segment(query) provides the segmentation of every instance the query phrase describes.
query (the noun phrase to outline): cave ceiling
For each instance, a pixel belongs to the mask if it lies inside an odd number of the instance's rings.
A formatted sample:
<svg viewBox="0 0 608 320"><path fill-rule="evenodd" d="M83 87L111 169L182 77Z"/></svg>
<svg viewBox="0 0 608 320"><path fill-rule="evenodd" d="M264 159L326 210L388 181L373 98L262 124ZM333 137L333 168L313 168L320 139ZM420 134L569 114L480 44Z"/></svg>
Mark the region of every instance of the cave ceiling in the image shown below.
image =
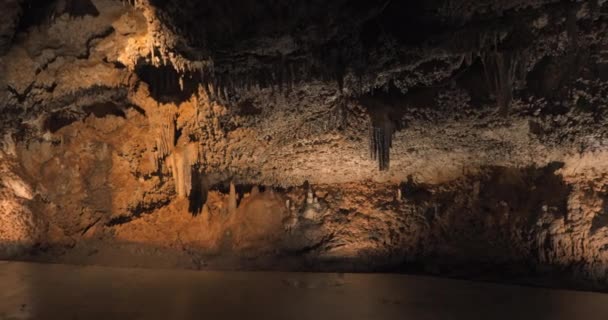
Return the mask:
<svg viewBox="0 0 608 320"><path fill-rule="evenodd" d="M601 83L589 93L588 83L607 77L603 51L606 46L605 1L531 1L469 0L419 1L269 1L69 0L47 1L3 0L0 5L4 16L0 25L2 127L15 139L23 142L58 133L66 126L89 117L117 116L128 120L132 113L147 117L151 127L162 127L161 121L173 121L175 145L196 142L214 155L200 165L219 177L284 185L299 184L306 180L331 183L369 179L399 181L414 173L430 180L453 176L463 168L497 164L519 165L542 164L558 160L574 148L596 148L605 129L597 119L603 117ZM196 104L195 111L187 111L185 104Z"/></svg>

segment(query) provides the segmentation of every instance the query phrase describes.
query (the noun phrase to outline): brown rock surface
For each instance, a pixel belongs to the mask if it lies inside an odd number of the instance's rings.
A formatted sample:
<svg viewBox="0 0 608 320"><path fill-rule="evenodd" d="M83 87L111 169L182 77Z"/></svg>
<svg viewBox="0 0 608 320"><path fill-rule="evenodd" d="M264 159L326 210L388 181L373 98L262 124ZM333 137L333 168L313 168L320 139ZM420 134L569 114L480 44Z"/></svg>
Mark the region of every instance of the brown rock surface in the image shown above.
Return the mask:
<svg viewBox="0 0 608 320"><path fill-rule="evenodd" d="M413 5L375 0L359 7L342 2L304 4L285 1L269 16L261 4L246 1L234 10L228 2L127 1L93 0L83 8L61 0L35 11L29 1L0 1L8 16L0 25L0 133L3 138L0 158L0 256L70 263L198 268L389 271L405 271L607 290L608 286L608 216L606 212L606 142L607 87L605 2L505 1L453 1ZM390 156L390 165L383 172L370 154L370 143L376 141L375 156Z"/></svg>

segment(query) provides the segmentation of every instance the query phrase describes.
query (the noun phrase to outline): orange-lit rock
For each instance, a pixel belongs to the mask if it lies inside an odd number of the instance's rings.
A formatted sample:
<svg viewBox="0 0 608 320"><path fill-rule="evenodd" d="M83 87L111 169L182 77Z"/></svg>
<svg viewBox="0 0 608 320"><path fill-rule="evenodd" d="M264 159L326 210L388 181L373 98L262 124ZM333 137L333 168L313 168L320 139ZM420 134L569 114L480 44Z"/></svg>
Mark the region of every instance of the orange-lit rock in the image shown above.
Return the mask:
<svg viewBox="0 0 608 320"><path fill-rule="evenodd" d="M343 0L326 3L265 3L248 2L234 9L229 2L91 0L91 5L74 6L61 2L32 10L29 0L0 2L6 16L0 25L0 256L69 263L196 268L378 271L407 271L466 277L522 279L554 277L580 288L608 288L607 141L608 98L605 25L603 2L495 1L426 2L418 4L372 1L353 6Z"/></svg>

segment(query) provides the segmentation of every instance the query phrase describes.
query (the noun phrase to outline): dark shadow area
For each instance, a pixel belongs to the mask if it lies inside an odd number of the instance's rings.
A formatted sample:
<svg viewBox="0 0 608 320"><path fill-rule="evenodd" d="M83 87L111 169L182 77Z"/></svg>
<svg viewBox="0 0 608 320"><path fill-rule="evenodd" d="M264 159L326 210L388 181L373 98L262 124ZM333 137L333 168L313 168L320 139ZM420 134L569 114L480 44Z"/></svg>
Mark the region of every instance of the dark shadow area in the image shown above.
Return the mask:
<svg viewBox="0 0 608 320"><path fill-rule="evenodd" d="M189 99L192 95L197 93L198 86L201 82L201 77L199 72L188 72L180 73L170 64L159 66L150 65L140 61L135 68L135 72L142 81L148 84L151 96L158 102L167 103L180 103Z"/></svg>
<svg viewBox="0 0 608 320"><path fill-rule="evenodd" d="M528 227L532 227L536 222L543 211L543 207L552 208L552 213L558 217L565 217L567 213L567 200L572 188L565 183L560 175L556 175L555 171L563 167L563 162L553 162L544 167L537 168L533 167L518 169L499 167L491 167L491 173L487 181L481 181L480 190L480 203L486 204L480 209L489 213L498 211L500 202L508 203L509 213L518 214L528 223ZM492 203L497 204L492 207Z"/></svg>
<svg viewBox="0 0 608 320"><path fill-rule="evenodd" d="M483 168L480 174L466 178L462 181L463 185L453 190L449 188L439 192L435 186L417 183L412 177L399 185L404 201L415 205L424 216L430 228L420 257L404 256L400 267L391 270L469 279L480 279L510 283L526 283L532 279L538 280L542 286L575 287L570 280L576 272L570 266L544 265L538 255L554 249L549 246L543 248L538 244L530 246L528 241L536 237L550 239L550 235L541 236L543 231L538 224L544 214L556 219L566 218L571 188L556 171L562 167L564 163L554 162L544 167L511 168L495 166ZM593 286L590 281L587 285Z"/></svg>
<svg viewBox="0 0 608 320"><path fill-rule="evenodd" d="M95 17L99 16L99 12L91 0L66 0L62 1L54 0L24 0L21 4L24 13L19 20L19 24L17 27L17 32L22 32L26 31L31 27L38 26L48 22L53 18L61 15L67 13L70 17L81 18L85 16L90 16Z"/></svg>
<svg viewBox="0 0 608 320"><path fill-rule="evenodd" d="M590 232L593 234L597 232L600 229L608 226L608 199L607 200L604 196L603 204L601 213L596 214L592 221L592 224Z"/></svg>
<svg viewBox="0 0 608 320"><path fill-rule="evenodd" d="M463 88L469 95L471 99L471 106L479 108L492 102L491 95L491 89L485 77L485 72L483 64L479 58L476 58L468 68L459 73L455 80L459 87Z"/></svg>
<svg viewBox="0 0 608 320"><path fill-rule="evenodd" d="M89 0L66 0L65 7L64 11L73 17L83 17L88 15L90 16L97 17L99 14L99 12L93 3Z"/></svg>
<svg viewBox="0 0 608 320"><path fill-rule="evenodd" d="M62 128L71 124L79 120L79 118L75 115L69 114L65 114L61 112L56 112L50 114L45 120L43 125L44 129L49 131L53 134Z"/></svg>
<svg viewBox="0 0 608 320"><path fill-rule="evenodd" d="M207 201L208 194L209 188L210 183L208 178L205 174L201 173L199 169L193 166L191 176L192 174L192 188L189 197L189 212L194 216L199 215L202 211L204 205Z"/></svg>
<svg viewBox="0 0 608 320"><path fill-rule="evenodd" d="M429 186L423 185L425 184L420 184L415 182L412 175L409 175L406 181L400 183L399 187L402 195L407 195L407 197L411 199L418 204L426 202L431 201L433 197L432 193L430 190Z"/></svg>
<svg viewBox="0 0 608 320"><path fill-rule="evenodd" d="M401 43L405 45L414 46L420 45L432 38L448 30L447 26L438 19L433 11L432 5L425 1L387 1L386 7L379 15L368 21L362 26L361 36L363 43L370 47L377 45L382 36L390 36L395 38Z"/></svg>
<svg viewBox="0 0 608 320"><path fill-rule="evenodd" d="M436 264L434 270L430 271L427 264L420 261L410 261L405 265L397 266L405 258L383 254L362 254L358 257L339 257L315 259L301 255L286 254L276 250L272 252L259 252L254 256L242 251L235 251L230 244L221 247L221 252L209 251L187 244L180 248L117 240L101 242L93 239L80 241L74 245L69 246L56 244L37 245L17 257L0 257L5 260L64 265L146 269L185 270L216 271L247 271L317 273L357 273L392 274L396 276L412 275L483 282L544 288L608 292L608 287L604 284L575 277L568 269L553 265L552 271L540 273L532 276L528 273L514 274L514 270L530 270L532 266L523 262L515 262L508 264L499 264L476 262L476 270L463 273L457 272L469 268L472 264ZM0 248L7 247L27 249L30 244L14 243L1 243ZM428 258L427 263L445 261L440 259L433 261Z"/></svg>
<svg viewBox="0 0 608 320"><path fill-rule="evenodd" d="M254 116L259 115L263 112L261 107L255 107L253 99L246 99L248 100L241 101L238 105L239 110L239 114L243 115L244 116Z"/></svg>
<svg viewBox="0 0 608 320"><path fill-rule="evenodd" d="M262 319L292 319L297 320L325 318L330 319L432 319L560 320L570 319L603 320L608 310L608 296L595 293L550 290L433 278L387 274L240 272L196 272L181 270L153 269L133 269L8 262L0 262L0 277L5 289L0 292L0 315L4 318L61 319L198 319L210 317L214 319L240 319L251 317Z"/></svg>
<svg viewBox="0 0 608 320"><path fill-rule="evenodd" d="M19 20L19 24L17 28L17 32L23 32L27 31L30 27L37 26L50 21L51 17L55 11L57 3L57 0L27 0L22 2L22 8L24 13Z"/></svg>
<svg viewBox="0 0 608 320"><path fill-rule="evenodd" d="M140 114L145 115L145 110L132 104L123 106L111 101L101 102L83 106L82 108L82 112L66 111L59 111L51 113L44 121L43 125L43 129L54 133L67 126L77 121L82 120L91 115L92 115L98 118L102 118L108 116L116 116L125 119L126 115L125 110L131 108Z"/></svg>
<svg viewBox="0 0 608 320"><path fill-rule="evenodd" d="M98 103L90 105L84 106L83 111L88 114L91 114L98 118L102 118L106 116L111 115L123 118L126 118L123 108L111 102L106 102L104 103Z"/></svg>

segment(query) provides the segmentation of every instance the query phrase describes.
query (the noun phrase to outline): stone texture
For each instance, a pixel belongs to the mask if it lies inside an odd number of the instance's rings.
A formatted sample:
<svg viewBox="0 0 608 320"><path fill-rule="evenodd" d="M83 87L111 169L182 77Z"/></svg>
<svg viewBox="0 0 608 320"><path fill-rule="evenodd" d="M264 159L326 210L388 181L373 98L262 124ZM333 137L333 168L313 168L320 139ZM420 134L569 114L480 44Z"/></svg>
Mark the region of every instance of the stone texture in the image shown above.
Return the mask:
<svg viewBox="0 0 608 320"><path fill-rule="evenodd" d="M606 290L608 282L608 217L605 212L606 138L606 27L603 1L562 3L557 1L453 1L412 5L380 1L349 7L343 2L301 4L290 1L276 5L276 16L293 23L275 23L257 3L247 2L231 13L223 9L231 3L207 2L195 5L217 14L199 23L194 2L92 0L96 13L77 16L63 1L33 22L33 11L10 1L0 2L10 13L0 26L0 132L4 138L0 168L0 255L57 262L197 268L390 271L404 271L516 281ZM370 154L370 126L391 131L390 167L382 172ZM419 12L405 20L394 12ZM20 15L32 25L17 28ZM500 77L499 85L484 79Z"/></svg>
<svg viewBox="0 0 608 320"><path fill-rule="evenodd" d="M32 199L33 193L30 184L15 173L18 171L18 163L15 158L14 141L7 137L0 145L0 248L0 259L5 259L14 258L28 253L32 246L41 240L42 231L43 227L41 222L27 205L27 201Z"/></svg>

